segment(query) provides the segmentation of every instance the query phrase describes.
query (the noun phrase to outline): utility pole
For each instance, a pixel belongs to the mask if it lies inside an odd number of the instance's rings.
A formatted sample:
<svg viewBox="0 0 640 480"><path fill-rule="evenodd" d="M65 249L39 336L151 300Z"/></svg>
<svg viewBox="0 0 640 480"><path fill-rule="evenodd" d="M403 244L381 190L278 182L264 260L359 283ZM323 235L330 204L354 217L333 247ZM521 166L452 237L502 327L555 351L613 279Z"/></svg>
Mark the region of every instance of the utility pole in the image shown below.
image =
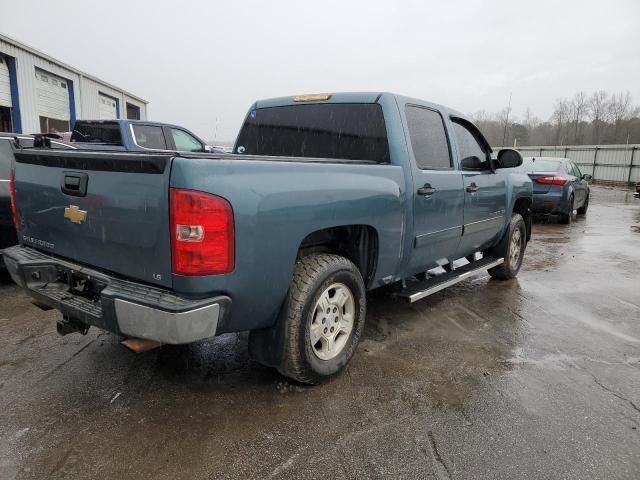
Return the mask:
<svg viewBox="0 0 640 480"><path fill-rule="evenodd" d="M512 97L512 92L510 92L509 100L506 115L504 128L503 133L503 137L502 146L505 146L506 140L507 129L509 118L510 108Z"/></svg>

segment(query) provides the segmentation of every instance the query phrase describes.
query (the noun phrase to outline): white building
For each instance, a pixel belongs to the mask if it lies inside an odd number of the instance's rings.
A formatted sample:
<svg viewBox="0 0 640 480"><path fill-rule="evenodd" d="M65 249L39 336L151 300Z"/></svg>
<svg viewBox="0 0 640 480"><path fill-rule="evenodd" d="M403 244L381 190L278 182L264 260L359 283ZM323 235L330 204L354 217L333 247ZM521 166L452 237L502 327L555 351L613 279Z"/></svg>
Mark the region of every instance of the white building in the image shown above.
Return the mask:
<svg viewBox="0 0 640 480"><path fill-rule="evenodd" d="M112 119L121 118L146 120L148 102L117 87L76 69L0 33L0 132L28 133L63 132L69 131L76 119Z"/></svg>

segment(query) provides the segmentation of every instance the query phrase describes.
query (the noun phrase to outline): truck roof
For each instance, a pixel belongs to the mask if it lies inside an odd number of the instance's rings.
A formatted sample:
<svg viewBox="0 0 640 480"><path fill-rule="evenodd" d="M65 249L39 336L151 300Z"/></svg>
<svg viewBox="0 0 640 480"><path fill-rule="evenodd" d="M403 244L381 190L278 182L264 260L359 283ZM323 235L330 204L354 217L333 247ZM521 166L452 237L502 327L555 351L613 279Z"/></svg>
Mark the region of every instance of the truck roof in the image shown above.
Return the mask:
<svg viewBox="0 0 640 480"><path fill-rule="evenodd" d="M442 112L472 122L467 116L457 111L436 103L397 94L390 92L337 92L335 93L324 93L294 96L278 97L259 100L252 105L251 109L260 108L266 108L280 106L285 106L308 103L376 103L383 96L391 96L403 102L420 104L434 107ZM309 100L295 100L296 97L314 97L317 99ZM329 97L325 99L321 97Z"/></svg>
<svg viewBox="0 0 640 480"><path fill-rule="evenodd" d="M121 119L98 120L90 119L78 119L75 123L92 123L101 124L99 123L110 124L117 123L122 125L135 124L141 124L153 126L162 126L173 127L181 129L185 129L185 127L179 125L162 122L153 121L145 120Z"/></svg>

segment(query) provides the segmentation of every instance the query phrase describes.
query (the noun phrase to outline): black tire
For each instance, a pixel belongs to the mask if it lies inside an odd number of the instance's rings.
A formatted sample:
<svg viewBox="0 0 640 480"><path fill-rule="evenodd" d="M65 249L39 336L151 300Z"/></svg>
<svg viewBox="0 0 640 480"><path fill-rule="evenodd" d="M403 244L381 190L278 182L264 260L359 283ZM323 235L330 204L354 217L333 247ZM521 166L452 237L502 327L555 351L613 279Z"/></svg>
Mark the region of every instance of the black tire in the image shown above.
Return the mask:
<svg viewBox="0 0 640 480"><path fill-rule="evenodd" d="M583 204L580 208L577 209L577 214L580 215L584 215L587 213L589 202L589 195L588 193Z"/></svg>
<svg viewBox="0 0 640 480"><path fill-rule="evenodd" d="M489 275L494 279L507 280L516 277L521 267L527 242L527 231L525 222L522 216L517 213L513 213L511 219L510 224L506 234L497 247L484 254L504 259L504 263L501 264L488 270ZM511 244L517 234L519 237L519 253L515 259L510 253Z"/></svg>
<svg viewBox="0 0 640 480"><path fill-rule="evenodd" d="M560 222L561 224L570 225L572 221L573 214L574 208L574 198L573 193L570 197L569 202L569 210L567 214L562 214L560 217Z"/></svg>
<svg viewBox="0 0 640 480"><path fill-rule="evenodd" d="M282 360L277 369L284 375L302 383L316 384L338 372L349 362L357 347L364 325L366 310L366 291L362 277L357 267L344 257L328 254L317 254L304 257L297 262L288 295L286 310L282 312L285 320L285 339ZM310 340L310 327L318 300L325 290L335 283L341 284L349 289L354 301L353 325L343 348L335 357L325 360L318 357Z"/></svg>

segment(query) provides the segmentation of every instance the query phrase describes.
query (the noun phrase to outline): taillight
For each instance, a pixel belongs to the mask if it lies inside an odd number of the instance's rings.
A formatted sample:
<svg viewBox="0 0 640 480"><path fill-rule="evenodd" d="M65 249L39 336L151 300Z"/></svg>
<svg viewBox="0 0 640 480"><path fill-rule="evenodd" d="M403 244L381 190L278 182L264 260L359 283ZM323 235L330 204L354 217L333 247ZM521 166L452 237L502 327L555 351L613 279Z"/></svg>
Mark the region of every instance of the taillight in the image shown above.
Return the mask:
<svg viewBox="0 0 640 480"><path fill-rule="evenodd" d="M16 201L15 178L15 171L11 169L9 186L10 194L10 198L12 218L17 232L18 229L19 221L19 212Z"/></svg>
<svg viewBox="0 0 640 480"><path fill-rule="evenodd" d="M557 176L551 176L547 177L540 177L535 179L536 182L542 184L556 185L560 185L560 186L564 185L568 182L565 178Z"/></svg>
<svg viewBox="0 0 640 480"><path fill-rule="evenodd" d="M223 274L232 272L234 268L234 221L232 208L228 201L221 197L193 190L177 189L171 188L170 193L170 204L172 259L172 272L181 275L202 275Z"/></svg>

